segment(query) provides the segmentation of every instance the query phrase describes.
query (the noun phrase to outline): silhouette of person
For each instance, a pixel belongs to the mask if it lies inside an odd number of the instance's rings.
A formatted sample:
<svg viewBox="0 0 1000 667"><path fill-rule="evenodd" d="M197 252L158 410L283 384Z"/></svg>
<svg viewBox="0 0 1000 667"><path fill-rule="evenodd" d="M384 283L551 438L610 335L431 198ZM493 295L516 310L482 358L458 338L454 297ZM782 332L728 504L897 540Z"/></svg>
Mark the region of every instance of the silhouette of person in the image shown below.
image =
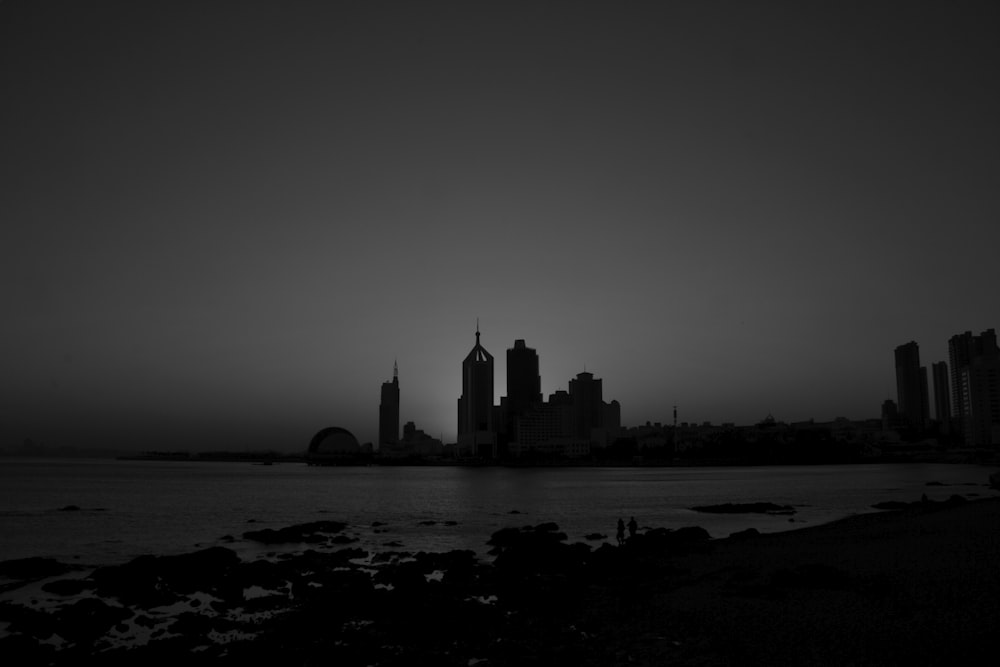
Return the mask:
<svg viewBox="0 0 1000 667"><path fill-rule="evenodd" d="M625 524L622 518L619 518L617 524L617 541L619 546L625 543Z"/></svg>
<svg viewBox="0 0 1000 667"><path fill-rule="evenodd" d="M630 539L634 537L636 533L638 526L633 515L627 525L629 532L629 537Z"/></svg>

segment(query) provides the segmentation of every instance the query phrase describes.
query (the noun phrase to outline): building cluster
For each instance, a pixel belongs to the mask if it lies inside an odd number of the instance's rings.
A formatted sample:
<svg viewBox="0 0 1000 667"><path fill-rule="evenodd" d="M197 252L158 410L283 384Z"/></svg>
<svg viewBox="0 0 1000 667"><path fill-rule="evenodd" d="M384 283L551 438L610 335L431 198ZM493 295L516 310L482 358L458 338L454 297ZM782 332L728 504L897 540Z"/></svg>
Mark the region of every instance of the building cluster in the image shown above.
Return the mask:
<svg viewBox="0 0 1000 667"><path fill-rule="evenodd" d="M568 390L558 390L544 400L541 390L538 353L519 338L507 352L507 395L502 397L499 405L494 405L494 357L482 345L477 327L475 345L462 362L462 392L458 400L457 441L452 452L457 459L490 461L502 459L555 458L584 458L590 455L592 446L605 446L620 432L620 404L616 401L604 402L602 380L587 372L582 372L568 382ZM404 427L404 437L399 439L399 393L398 372L394 369L393 380L382 385L379 419L379 452L381 456L434 456L446 449L441 441L427 436L411 422Z"/></svg>
<svg viewBox="0 0 1000 667"><path fill-rule="evenodd" d="M1000 445L1000 350L994 329L989 329L976 336L969 331L952 336L948 342L948 362L942 361L932 364L931 378L933 390L934 420L931 419L927 368L920 365L919 346L913 341L895 348L895 364L897 387L897 401L887 400L883 403L882 418L884 430L907 430L917 435L934 432L953 441L976 447Z"/></svg>

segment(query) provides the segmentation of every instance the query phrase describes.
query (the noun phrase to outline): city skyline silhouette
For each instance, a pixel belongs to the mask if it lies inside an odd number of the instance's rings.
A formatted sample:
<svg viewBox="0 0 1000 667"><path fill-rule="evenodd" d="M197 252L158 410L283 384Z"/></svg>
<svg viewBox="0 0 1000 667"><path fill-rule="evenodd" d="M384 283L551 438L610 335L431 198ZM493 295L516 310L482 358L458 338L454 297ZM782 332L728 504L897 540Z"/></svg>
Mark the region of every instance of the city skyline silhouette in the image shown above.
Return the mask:
<svg viewBox="0 0 1000 667"><path fill-rule="evenodd" d="M377 441L379 386L399 359L402 425L411 420L432 436L455 441L460 363L476 316L489 350L523 339L540 352L541 392L548 397L586 367L622 405L621 423L669 422L675 404L683 421L753 423L769 414L787 420L879 417L880 405L897 391L892 349L917 340L924 366L948 360L947 340L958 332L987 330L1000 320L994 271L1000 203L1000 91L994 82L999 55L994 6L803 6L798 3L643 4L626 8L590 3L475 6L465 3L343 3L311 8L262 3L221 6L9 2L0 4L0 172L6 185L0 204L5 363L0 384L0 448L18 447L27 438L51 446L145 449L301 449L322 426L342 425L364 442ZM494 372L504 378L506 360L498 356Z"/></svg>

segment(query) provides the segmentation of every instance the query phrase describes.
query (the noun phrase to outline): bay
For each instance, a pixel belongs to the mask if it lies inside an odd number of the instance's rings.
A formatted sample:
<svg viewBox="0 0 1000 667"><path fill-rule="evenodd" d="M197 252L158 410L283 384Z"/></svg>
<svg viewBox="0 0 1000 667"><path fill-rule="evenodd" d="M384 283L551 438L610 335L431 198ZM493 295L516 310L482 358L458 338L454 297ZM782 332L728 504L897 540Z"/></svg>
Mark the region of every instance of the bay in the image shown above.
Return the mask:
<svg viewBox="0 0 1000 667"><path fill-rule="evenodd" d="M214 545L228 545L250 558L275 550L240 538L245 531L325 519L343 521L356 546L371 551L472 549L484 555L489 536L499 528L555 521L573 542L597 532L613 540L617 519L635 517L640 526L675 528L699 524L717 538L750 527L769 532L800 528L871 510L871 504L889 500L916 501L924 494L936 501L957 493L971 498L999 495L986 484L992 468L958 464L882 464L811 466L606 468L314 467L291 463L264 466L245 463L92 460L6 459L0 463L0 559L46 556L88 565L120 563L142 554L174 554ZM796 507L794 516L753 514L724 515L693 512L692 506L767 501Z"/></svg>

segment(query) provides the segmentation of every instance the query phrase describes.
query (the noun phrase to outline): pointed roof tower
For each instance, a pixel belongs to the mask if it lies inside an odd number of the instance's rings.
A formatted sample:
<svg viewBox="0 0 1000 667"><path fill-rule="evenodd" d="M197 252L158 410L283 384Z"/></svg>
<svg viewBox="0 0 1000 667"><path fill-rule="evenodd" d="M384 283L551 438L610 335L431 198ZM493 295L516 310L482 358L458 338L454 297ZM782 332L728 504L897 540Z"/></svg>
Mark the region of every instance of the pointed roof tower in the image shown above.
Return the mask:
<svg viewBox="0 0 1000 667"><path fill-rule="evenodd" d="M490 353L483 348L480 342L480 335L478 319L477 317L477 326L475 334L476 338L476 342L475 345L465 359L465 363L483 363L487 362L492 363L493 357Z"/></svg>

